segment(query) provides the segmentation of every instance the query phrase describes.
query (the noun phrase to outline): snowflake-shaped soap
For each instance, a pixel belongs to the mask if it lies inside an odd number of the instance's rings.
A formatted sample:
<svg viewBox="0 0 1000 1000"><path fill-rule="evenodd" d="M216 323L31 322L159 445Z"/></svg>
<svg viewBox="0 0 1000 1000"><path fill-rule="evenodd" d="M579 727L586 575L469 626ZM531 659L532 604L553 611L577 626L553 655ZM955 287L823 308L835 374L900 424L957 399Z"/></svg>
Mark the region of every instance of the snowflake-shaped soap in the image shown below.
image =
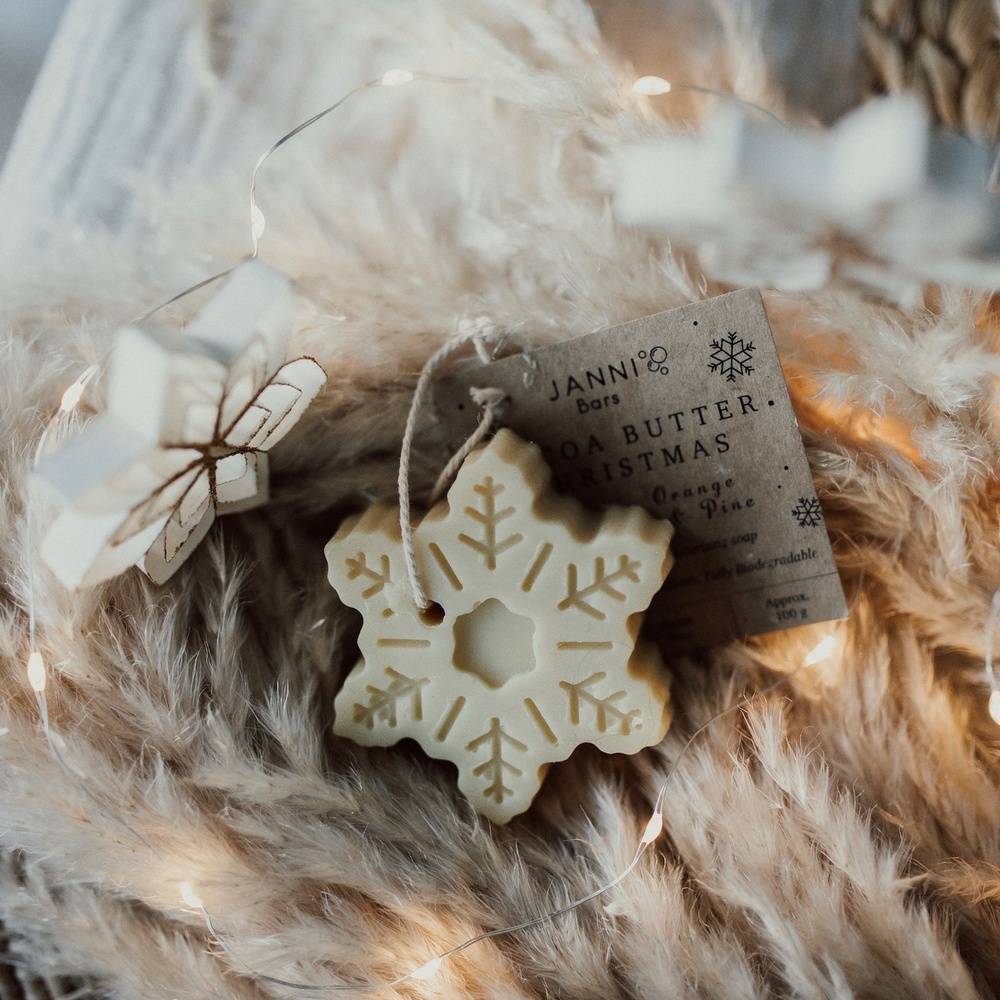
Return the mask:
<svg viewBox="0 0 1000 1000"><path fill-rule="evenodd" d="M459 787L480 813L501 824L528 808L550 763L564 759L580 744L589 741L605 751L631 753L661 741L669 723L668 683L656 648L636 641L642 615L670 569L671 526L638 508L615 507L598 516L549 490L550 473L538 449L504 429L486 447L468 456L444 502L432 509L414 532L416 563L433 605L430 611L418 612L408 588L396 507L376 506L346 522L326 546L330 580L343 602L360 610L364 620L359 640L362 657L335 700L335 732L362 744L385 746L407 737L417 740L429 755L457 765Z"/></svg>

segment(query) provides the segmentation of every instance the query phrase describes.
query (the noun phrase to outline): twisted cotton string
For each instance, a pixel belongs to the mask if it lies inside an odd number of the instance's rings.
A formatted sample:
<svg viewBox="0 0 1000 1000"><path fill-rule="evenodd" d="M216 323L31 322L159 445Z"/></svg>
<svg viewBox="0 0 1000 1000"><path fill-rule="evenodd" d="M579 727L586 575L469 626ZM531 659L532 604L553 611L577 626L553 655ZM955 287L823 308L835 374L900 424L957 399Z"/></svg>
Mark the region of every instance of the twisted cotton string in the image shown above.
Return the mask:
<svg viewBox="0 0 1000 1000"><path fill-rule="evenodd" d="M459 469L469 455L485 438L493 427L499 407L506 398L504 391L494 387L471 387L469 391L471 399L480 409L480 418L475 429L450 459L436 481L428 502L431 507L441 498Z"/></svg>
<svg viewBox="0 0 1000 1000"><path fill-rule="evenodd" d="M410 481L410 467L413 439L418 418L433 376L441 365L471 342L475 344L481 359L485 356L489 361L489 355L485 353L485 342L497 339L495 331L476 328L459 334L445 343L429 358L422 369L415 387L402 438L397 485L399 498L399 519L404 560L413 603L420 610L426 610L430 605L416 566L415 549L411 514ZM458 450L471 449L487 433L492 422L496 403L484 404L483 419L472 437L477 439L470 447L468 441ZM453 459L446 467L445 472L452 466ZM440 476L435 491L441 483Z"/></svg>

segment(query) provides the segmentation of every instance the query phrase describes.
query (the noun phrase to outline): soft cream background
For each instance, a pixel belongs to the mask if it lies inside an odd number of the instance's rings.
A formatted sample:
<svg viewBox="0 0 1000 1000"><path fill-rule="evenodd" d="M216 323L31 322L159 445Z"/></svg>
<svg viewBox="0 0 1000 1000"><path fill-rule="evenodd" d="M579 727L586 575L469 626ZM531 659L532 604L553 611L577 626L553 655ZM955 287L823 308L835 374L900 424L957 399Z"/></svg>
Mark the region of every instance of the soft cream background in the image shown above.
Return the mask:
<svg viewBox="0 0 1000 1000"><path fill-rule="evenodd" d="M330 734L333 693L356 657L355 621L326 585L322 547L346 513L395 494L396 454L415 375L432 350L478 316L544 343L621 322L719 291L679 244L618 226L609 207L611 155L621 141L663 127L579 0L287 0L76 0L0 184L0 401L0 845L0 913L18 960L51 974L88 974L119 998L291 997L289 989L250 980L255 972L319 985L392 978L466 937L540 914L613 878L629 860L663 781L665 833L627 881L597 903L532 932L479 944L407 994L430 998L961 997L993 996L999 977L1000 770L982 674L989 603L999 580L996 312L957 289L934 290L924 310L891 310L839 288L806 297L765 295L852 611L826 658L711 727L672 775L686 737L719 709L793 671L829 632L829 626L726 647L699 661L673 660L675 722L662 745L626 759L583 750L554 768L530 811L501 829L479 821L455 790L453 772L408 746L366 751ZM50 712L64 765L49 752L25 674L31 546L48 513L37 504L26 517L28 457L63 390L89 362L104 363L114 327L246 252L248 169L268 141L351 86L397 63L488 79L489 87L371 93L270 162L259 193L270 224L261 252L296 283L299 309L292 350L314 353L331 376L323 396L274 456L273 503L263 510L224 519L174 582L155 590L134 572L99 590L72 596L41 571L35 596ZM672 74L781 106L742 3L715 2L726 17L669 60ZM439 469L439 455L422 437L413 487L422 495ZM101 380L87 389L81 419L101 407ZM161 319L177 326L195 307L189 300ZM206 904L215 932L189 903L192 891ZM681 119L699 110L691 103L667 105Z"/></svg>

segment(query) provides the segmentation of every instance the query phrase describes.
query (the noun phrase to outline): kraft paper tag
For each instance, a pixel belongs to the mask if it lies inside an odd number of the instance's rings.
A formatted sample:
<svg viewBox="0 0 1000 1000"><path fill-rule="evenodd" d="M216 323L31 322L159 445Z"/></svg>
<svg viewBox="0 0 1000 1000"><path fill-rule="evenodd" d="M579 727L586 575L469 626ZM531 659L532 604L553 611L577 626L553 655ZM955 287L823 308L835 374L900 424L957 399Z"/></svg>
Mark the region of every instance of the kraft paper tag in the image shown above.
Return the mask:
<svg viewBox="0 0 1000 1000"><path fill-rule="evenodd" d="M556 488L594 508L607 503L640 505L675 524L675 566L646 618L669 652L682 652L749 635L845 617L846 604L798 428L759 292L747 289L644 318L608 330L456 372L435 385L435 406L453 452L472 431L479 415L469 396L469 387L498 387L507 394L500 422L541 447L553 471Z"/></svg>

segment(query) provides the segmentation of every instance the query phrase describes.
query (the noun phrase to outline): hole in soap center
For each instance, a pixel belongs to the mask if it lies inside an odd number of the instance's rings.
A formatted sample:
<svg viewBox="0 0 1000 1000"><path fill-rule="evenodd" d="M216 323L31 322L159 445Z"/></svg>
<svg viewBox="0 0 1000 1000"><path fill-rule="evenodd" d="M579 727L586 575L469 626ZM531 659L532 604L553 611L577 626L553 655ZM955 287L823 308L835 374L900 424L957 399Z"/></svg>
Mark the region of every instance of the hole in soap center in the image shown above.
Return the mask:
<svg viewBox="0 0 1000 1000"><path fill-rule="evenodd" d="M498 688L515 676L534 669L533 638L534 624L529 618L511 612L500 601L491 598L483 602L471 612L457 618L454 627L455 648L453 662L457 669L473 673L491 687Z"/></svg>
<svg viewBox="0 0 1000 1000"><path fill-rule="evenodd" d="M442 606L436 602L431 602L428 607L419 611L419 617L424 624L430 626L436 626L442 623L445 617L445 612Z"/></svg>

